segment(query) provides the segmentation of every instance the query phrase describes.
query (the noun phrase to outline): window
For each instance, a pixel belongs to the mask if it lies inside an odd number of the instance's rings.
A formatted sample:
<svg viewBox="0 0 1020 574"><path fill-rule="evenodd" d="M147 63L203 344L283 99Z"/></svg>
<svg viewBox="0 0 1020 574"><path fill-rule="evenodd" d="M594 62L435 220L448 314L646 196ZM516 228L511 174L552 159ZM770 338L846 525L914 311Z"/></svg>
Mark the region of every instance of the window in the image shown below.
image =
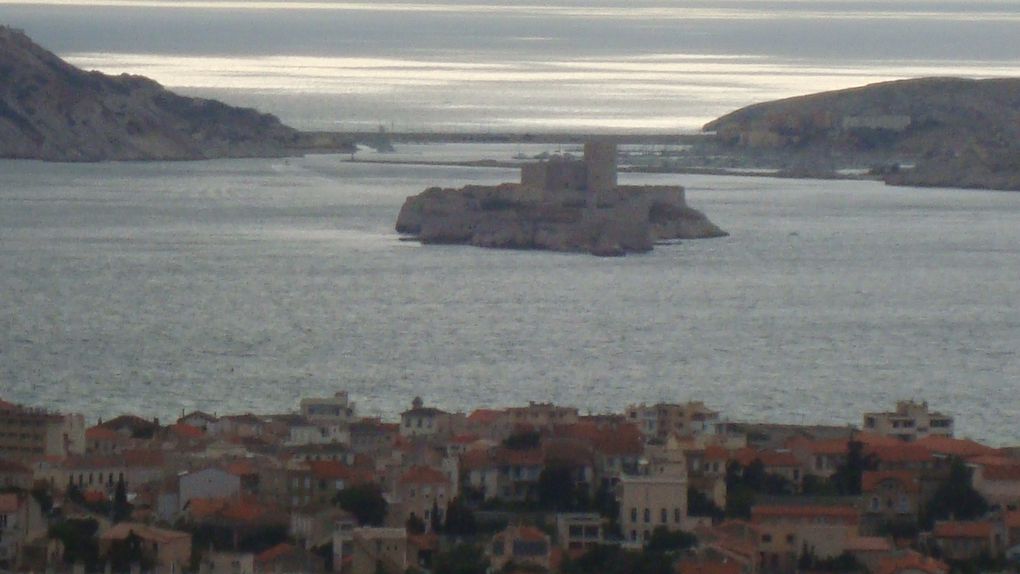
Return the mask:
<svg viewBox="0 0 1020 574"><path fill-rule="evenodd" d="M631 508L630 513L630 518L631 522L635 522L638 520L637 515L637 508Z"/></svg>
<svg viewBox="0 0 1020 574"><path fill-rule="evenodd" d="M649 508L645 508L643 514L644 522L647 523L651 522L651 513Z"/></svg>
<svg viewBox="0 0 1020 574"><path fill-rule="evenodd" d="M789 544L794 544L795 542L795 535L793 534L788 534L786 537L786 542Z"/></svg>
<svg viewBox="0 0 1020 574"><path fill-rule="evenodd" d="M664 524L667 523L668 519L668 515L667 510L666 508L662 508L660 512L660 523Z"/></svg>
<svg viewBox="0 0 1020 574"><path fill-rule="evenodd" d="M764 543L768 543L772 541L772 537L771 534L763 534L761 538L762 542Z"/></svg>
<svg viewBox="0 0 1020 574"><path fill-rule="evenodd" d="M680 508L675 508L674 511L674 522L679 524L682 520L682 512Z"/></svg>

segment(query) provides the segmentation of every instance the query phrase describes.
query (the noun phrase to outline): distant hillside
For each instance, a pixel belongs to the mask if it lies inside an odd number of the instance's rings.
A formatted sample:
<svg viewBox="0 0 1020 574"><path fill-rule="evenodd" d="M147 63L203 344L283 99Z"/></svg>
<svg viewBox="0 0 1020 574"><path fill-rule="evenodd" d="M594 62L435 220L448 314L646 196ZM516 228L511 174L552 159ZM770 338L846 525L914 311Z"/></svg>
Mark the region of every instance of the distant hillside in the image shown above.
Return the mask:
<svg viewBox="0 0 1020 574"><path fill-rule="evenodd" d="M705 125L703 130L715 132L721 145L754 153L781 154L798 157L802 165L821 164L830 165L833 158L864 157L893 162L916 163L916 169L892 170L885 179L892 184L1005 189L1020 190L1020 79L969 80L952 78L927 78L889 82L757 104L733 112Z"/></svg>
<svg viewBox="0 0 1020 574"><path fill-rule="evenodd" d="M297 131L282 124L276 117L249 109L237 108L212 100L178 96L145 77L123 75L114 77L95 72L85 72L68 64L34 43L20 31L0 26L0 158L29 158L57 161L142 160L173 160L227 157L277 156L291 153L303 138Z"/></svg>

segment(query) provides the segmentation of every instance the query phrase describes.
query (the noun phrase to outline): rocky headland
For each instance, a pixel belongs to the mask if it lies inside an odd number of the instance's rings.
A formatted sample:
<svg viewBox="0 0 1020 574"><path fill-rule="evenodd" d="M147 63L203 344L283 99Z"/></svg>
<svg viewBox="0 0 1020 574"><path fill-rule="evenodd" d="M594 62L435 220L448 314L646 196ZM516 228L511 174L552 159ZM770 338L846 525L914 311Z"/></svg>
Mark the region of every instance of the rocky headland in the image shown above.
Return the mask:
<svg viewBox="0 0 1020 574"><path fill-rule="evenodd" d="M704 125L704 131L714 133L712 154L727 154L755 167L773 167L788 175L832 177L840 168L869 167L872 176L883 178L888 184L903 185L1020 190L1020 79L971 80L954 78L926 78L888 82L768 102L745 107Z"/></svg>
<svg viewBox="0 0 1020 574"><path fill-rule="evenodd" d="M291 155L319 147L347 151L335 138L320 134L305 134L282 124L276 117L250 109L233 107L214 100L180 96L143 77L127 75L113 76L80 70L39 46L17 29L0 26L0 157L74 162L116 160L187 160L232 157L269 157Z"/></svg>
<svg viewBox="0 0 1020 574"><path fill-rule="evenodd" d="M469 186L459 189L430 188L406 200L399 213L396 225L397 232L411 235L427 244L467 244L482 247L583 252L604 256L614 256L651 250L657 241L727 236L702 213L686 204L684 188L677 186L620 186L616 184L615 144L586 144L584 161L559 159L523 166L521 183L506 183L495 186Z"/></svg>

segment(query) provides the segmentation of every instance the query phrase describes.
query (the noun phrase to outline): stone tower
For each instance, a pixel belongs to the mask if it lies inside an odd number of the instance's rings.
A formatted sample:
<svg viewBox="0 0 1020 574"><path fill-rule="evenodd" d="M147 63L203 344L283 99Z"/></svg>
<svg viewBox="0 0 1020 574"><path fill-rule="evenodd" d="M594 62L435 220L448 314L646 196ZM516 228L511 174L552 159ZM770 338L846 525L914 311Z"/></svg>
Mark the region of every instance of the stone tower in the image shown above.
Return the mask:
<svg viewBox="0 0 1020 574"><path fill-rule="evenodd" d="M617 147L615 143L607 141L594 141L585 143L584 150L584 157L587 173L587 187L589 194L598 195L615 190L617 186Z"/></svg>

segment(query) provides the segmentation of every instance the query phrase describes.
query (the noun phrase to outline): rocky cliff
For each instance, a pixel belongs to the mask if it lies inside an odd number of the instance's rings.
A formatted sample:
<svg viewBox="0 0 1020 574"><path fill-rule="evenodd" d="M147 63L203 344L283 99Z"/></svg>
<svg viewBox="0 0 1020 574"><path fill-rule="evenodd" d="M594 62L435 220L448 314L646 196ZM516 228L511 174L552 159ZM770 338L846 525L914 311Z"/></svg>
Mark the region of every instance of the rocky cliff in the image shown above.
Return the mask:
<svg viewBox="0 0 1020 574"><path fill-rule="evenodd" d="M808 173L826 170L858 160L879 164L914 164L914 169L890 169L886 181L896 184L1003 189L1020 189L1020 90L1020 79L969 80L953 78L927 78L889 82L763 103L737 110L704 126L704 130L716 133L718 143L738 152L775 157Z"/></svg>
<svg viewBox="0 0 1020 574"><path fill-rule="evenodd" d="M563 193L551 198L538 191L519 184L508 183L497 186L468 186L461 189L431 188L406 200L398 216L396 227L398 232L415 236L424 243L453 243L495 248L532 249L589 253L597 255L612 256L651 250L656 241L671 239L688 239L726 236L704 214L686 205L682 188L663 186L622 186L595 202L581 193Z"/></svg>
<svg viewBox="0 0 1020 574"><path fill-rule="evenodd" d="M213 100L183 97L166 90L154 81L142 77L125 75L114 77L75 68L32 42L26 35L10 28L0 27L0 157L41 159L55 161L143 160L175 160L232 157L276 156L290 154L303 143L300 133L282 124L274 116L231 106Z"/></svg>

